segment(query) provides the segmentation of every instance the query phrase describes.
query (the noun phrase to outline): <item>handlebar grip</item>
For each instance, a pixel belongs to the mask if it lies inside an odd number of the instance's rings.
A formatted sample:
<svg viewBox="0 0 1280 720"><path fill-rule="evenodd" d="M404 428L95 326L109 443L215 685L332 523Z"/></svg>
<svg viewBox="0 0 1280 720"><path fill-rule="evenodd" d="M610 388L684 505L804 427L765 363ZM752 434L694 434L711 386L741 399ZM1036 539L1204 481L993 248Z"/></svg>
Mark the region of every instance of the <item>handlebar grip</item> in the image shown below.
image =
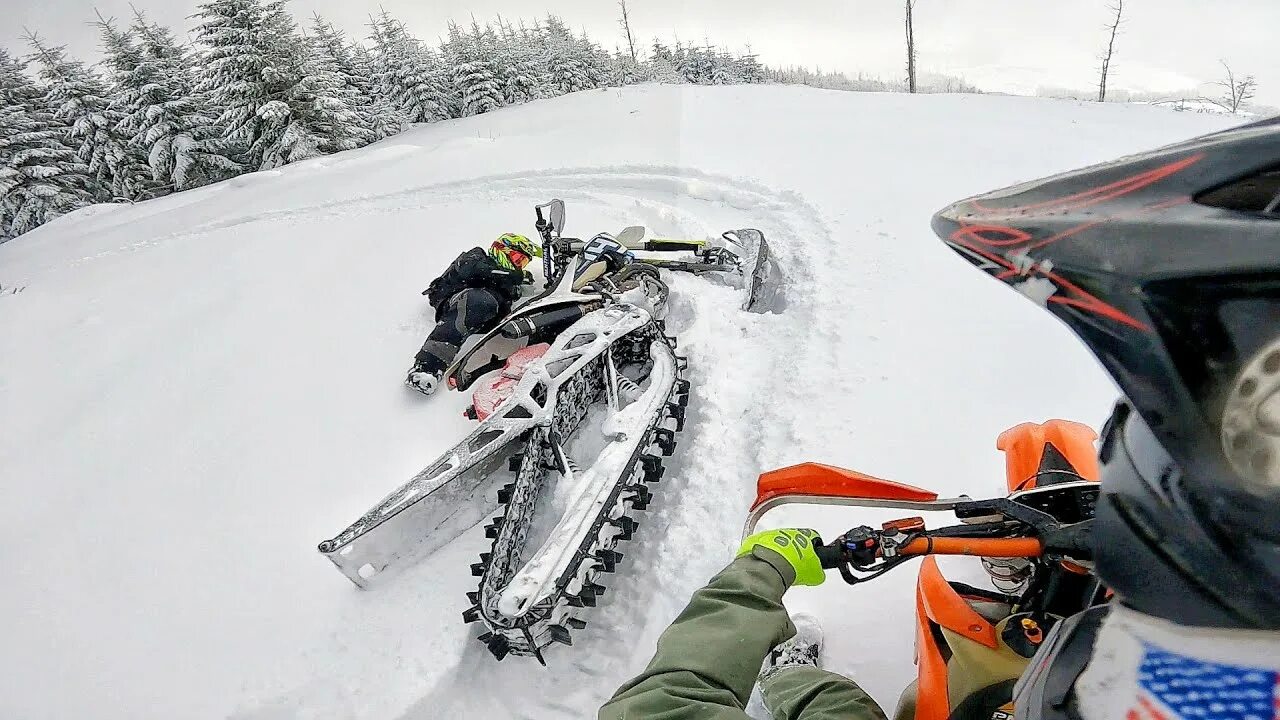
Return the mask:
<svg viewBox="0 0 1280 720"><path fill-rule="evenodd" d="M821 563L822 569L835 569L840 567L844 560L844 554L842 548L838 545L815 545L814 550Z"/></svg>
<svg viewBox="0 0 1280 720"><path fill-rule="evenodd" d="M1023 557L1031 558L1040 556L1044 551L1044 544L1036 538L919 538L908 543L900 549L901 555L967 555L1008 558Z"/></svg>

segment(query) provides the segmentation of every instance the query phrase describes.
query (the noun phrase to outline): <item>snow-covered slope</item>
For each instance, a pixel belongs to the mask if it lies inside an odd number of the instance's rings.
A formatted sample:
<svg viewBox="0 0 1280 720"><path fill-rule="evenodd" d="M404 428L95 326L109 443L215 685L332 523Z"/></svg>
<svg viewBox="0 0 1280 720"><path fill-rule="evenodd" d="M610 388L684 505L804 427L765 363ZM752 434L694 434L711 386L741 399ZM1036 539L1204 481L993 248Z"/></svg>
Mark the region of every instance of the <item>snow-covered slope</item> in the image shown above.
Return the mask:
<svg viewBox="0 0 1280 720"><path fill-rule="evenodd" d="M0 285L26 288L0 297L0 547L9 568L0 593L0 717L281 720L285 718L584 717L649 657L655 639L693 591L730 558L758 472L805 459L839 464L952 493L988 494L1002 487L994 436L1012 423L1058 416L1098 423L1108 409L1113 388L1082 348L1044 313L954 257L929 231L930 212L961 196L1220 128L1229 120L1157 109L1002 97L851 94L786 87L706 88L653 86L590 92L424 127L368 148L142 204L89 208L0 247ZM572 648L557 648L547 669L517 659L495 664L460 617L473 582L467 567L486 546L479 527L382 589L358 592L313 548L465 434L464 398L455 393L424 399L399 384L431 321L420 290L457 252L507 231L531 232L532 204L557 195L569 202L569 231L583 234L640 222L664 236L703 236L750 225L768 233L786 275L786 308L773 315L744 315L730 289L689 277L673 278L672 326L690 360L693 393L687 433L611 587ZM848 672L888 706L911 673L909 570L853 592L837 582L789 596L797 607L817 608L827 626L831 668ZM783 519L835 532L864 518L789 512Z"/></svg>

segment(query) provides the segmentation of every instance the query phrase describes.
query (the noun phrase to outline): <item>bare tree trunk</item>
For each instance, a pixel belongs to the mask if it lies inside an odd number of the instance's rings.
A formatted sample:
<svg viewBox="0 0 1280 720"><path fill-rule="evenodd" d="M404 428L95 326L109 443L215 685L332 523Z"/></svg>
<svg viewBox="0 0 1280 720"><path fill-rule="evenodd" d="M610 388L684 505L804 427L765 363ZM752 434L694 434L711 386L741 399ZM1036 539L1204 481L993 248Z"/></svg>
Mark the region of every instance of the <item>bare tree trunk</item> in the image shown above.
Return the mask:
<svg viewBox="0 0 1280 720"><path fill-rule="evenodd" d="M1227 107L1233 114L1237 112L1239 106L1239 102L1237 98L1237 83L1234 76L1234 72L1225 61L1220 61L1226 72L1226 79L1223 84L1227 91L1226 99Z"/></svg>
<svg viewBox="0 0 1280 720"><path fill-rule="evenodd" d="M1225 93L1222 100L1213 100L1215 103L1234 114L1239 112L1242 106L1254 97L1256 92L1256 79L1251 74L1239 80L1235 77L1234 72L1225 60L1220 60L1226 73L1225 79L1214 83L1224 89Z"/></svg>
<svg viewBox="0 0 1280 720"><path fill-rule="evenodd" d="M1115 42L1122 19L1123 0L1116 0L1116 5L1112 8L1115 13L1114 21L1110 26L1109 41L1105 52L1102 57L1102 62L1098 96L1098 102L1105 102L1107 87L1108 75L1114 50Z"/></svg>
<svg viewBox="0 0 1280 720"><path fill-rule="evenodd" d="M916 0L906 0L905 27L906 31L908 88L910 93L917 93L916 59L916 51L914 39L912 11Z"/></svg>
<svg viewBox="0 0 1280 720"><path fill-rule="evenodd" d="M638 62L638 58L633 35L629 22L629 15L626 0L619 0L619 4L621 11L620 25L624 31L626 37L633 62Z"/></svg>

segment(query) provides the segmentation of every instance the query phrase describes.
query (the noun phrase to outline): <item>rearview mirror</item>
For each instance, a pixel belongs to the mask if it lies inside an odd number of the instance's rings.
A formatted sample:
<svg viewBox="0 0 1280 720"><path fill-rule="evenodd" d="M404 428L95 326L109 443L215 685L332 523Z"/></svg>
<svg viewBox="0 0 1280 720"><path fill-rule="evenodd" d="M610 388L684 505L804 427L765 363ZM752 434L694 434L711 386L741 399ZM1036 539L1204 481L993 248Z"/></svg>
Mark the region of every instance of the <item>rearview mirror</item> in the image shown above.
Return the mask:
<svg viewBox="0 0 1280 720"><path fill-rule="evenodd" d="M553 199L549 204L550 224L554 232L558 235L562 234L564 230L565 218L565 205L563 201L559 199Z"/></svg>

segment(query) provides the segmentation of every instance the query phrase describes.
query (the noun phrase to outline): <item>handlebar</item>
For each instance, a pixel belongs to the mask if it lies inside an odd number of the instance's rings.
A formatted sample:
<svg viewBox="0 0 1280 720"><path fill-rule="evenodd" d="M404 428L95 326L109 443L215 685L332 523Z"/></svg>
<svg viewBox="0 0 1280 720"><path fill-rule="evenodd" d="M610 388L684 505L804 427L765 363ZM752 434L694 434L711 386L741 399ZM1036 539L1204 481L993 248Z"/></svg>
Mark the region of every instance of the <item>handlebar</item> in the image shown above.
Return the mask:
<svg viewBox="0 0 1280 720"><path fill-rule="evenodd" d="M957 535L954 528L931 532L924 530L922 520L918 526L912 525L909 532L893 526L881 531L865 526L851 529L827 545L817 538L814 549L823 569L837 569L848 584L855 584L874 578L913 557L928 555L952 555L1009 558L1035 558L1044 555L1045 545L1041 539L1034 537L994 537L981 534L992 527L972 526L963 530L966 535Z"/></svg>
<svg viewBox="0 0 1280 720"><path fill-rule="evenodd" d="M1044 551L1044 547L1040 540L1033 538L936 538L924 537L913 540L899 549L901 555L959 555L1010 558L1030 558L1040 556Z"/></svg>
<svg viewBox="0 0 1280 720"><path fill-rule="evenodd" d="M821 563L821 566L824 570L835 569L839 567L845 562L845 558L843 550L839 545L815 545L814 549Z"/></svg>
<svg viewBox="0 0 1280 720"><path fill-rule="evenodd" d="M1041 556L1045 548L1037 538L975 538L919 537L897 548L896 554L902 556L944 555L1010 558L1028 558ZM847 562L856 560L855 554L841 544L815 546L815 551L824 569L835 569Z"/></svg>

